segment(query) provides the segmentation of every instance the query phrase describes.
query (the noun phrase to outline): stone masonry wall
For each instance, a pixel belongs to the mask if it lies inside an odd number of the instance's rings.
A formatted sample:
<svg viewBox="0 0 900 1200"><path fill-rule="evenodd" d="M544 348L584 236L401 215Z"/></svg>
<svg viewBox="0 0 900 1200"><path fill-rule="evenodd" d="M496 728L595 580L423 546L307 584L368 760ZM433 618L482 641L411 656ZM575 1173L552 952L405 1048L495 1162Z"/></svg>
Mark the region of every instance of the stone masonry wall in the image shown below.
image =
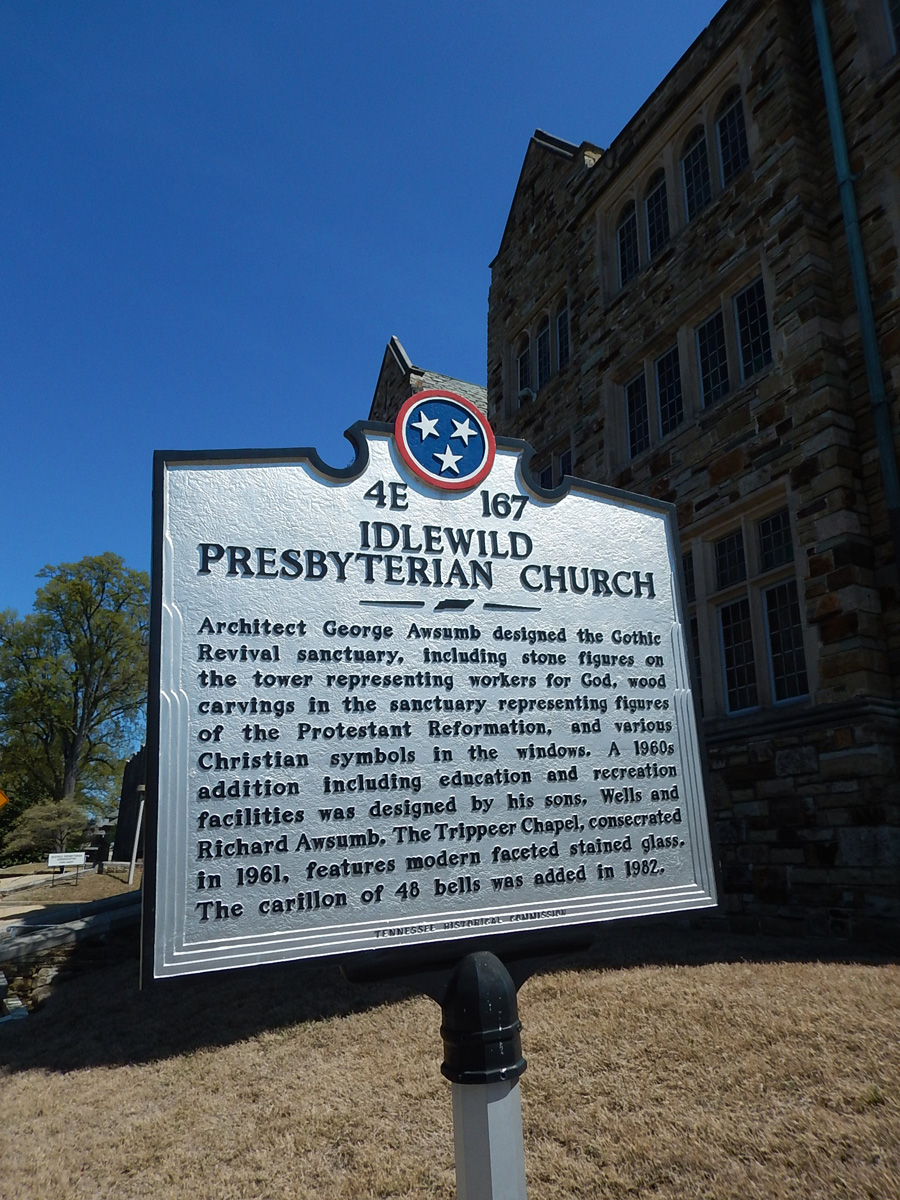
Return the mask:
<svg viewBox="0 0 900 1200"><path fill-rule="evenodd" d="M607 150L532 140L492 275L488 336L488 408L496 431L531 441L540 465L571 445L575 473L675 503L683 550L692 553L700 591L688 610L697 622L710 788L723 872L723 913L743 927L895 937L900 926L900 799L896 756L900 611L895 550L891 544L811 18L806 4L731 0ZM900 63L869 3L827 4L838 72L886 378L894 389L900 378L897 245L900 234ZM809 696L789 704L761 703L755 712L725 714L715 607L726 594L715 587L712 553L717 540L741 526L749 543L761 518L786 508L790 515L795 563L745 584L754 605L771 579L795 580L802 612ZM679 191L682 141L698 122L705 127L715 170L715 106L737 84L743 99L750 163L727 188L714 184L711 203L688 223ZM685 421L631 458L624 386L643 371L652 383L655 360L678 345ZM615 230L623 204L633 197L640 208L645 183L659 167L666 170L671 232L669 244L622 287L618 282ZM531 400L518 401L514 359L522 338L561 292L568 300L571 358ZM740 382L732 299L757 277L764 283L773 361ZM729 331L731 391L706 408L701 404L694 330L719 310Z"/></svg>

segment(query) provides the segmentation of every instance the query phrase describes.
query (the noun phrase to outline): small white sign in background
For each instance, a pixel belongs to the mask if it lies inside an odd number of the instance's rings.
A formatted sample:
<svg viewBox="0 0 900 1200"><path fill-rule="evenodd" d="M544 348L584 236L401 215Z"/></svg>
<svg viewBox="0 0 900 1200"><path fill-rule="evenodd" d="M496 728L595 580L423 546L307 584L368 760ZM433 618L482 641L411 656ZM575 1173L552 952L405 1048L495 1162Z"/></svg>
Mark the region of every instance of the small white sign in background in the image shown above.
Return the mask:
<svg viewBox="0 0 900 1200"><path fill-rule="evenodd" d="M68 852L50 853L48 856L47 867L51 868L73 866L84 866L86 863L86 852Z"/></svg>

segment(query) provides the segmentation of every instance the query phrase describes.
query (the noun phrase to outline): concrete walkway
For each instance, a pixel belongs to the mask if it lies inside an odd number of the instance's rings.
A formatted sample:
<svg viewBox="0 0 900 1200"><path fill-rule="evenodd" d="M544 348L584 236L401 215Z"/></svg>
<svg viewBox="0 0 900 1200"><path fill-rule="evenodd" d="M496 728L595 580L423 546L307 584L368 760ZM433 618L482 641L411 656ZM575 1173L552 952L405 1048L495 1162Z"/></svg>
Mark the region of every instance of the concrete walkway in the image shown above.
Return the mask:
<svg viewBox="0 0 900 1200"><path fill-rule="evenodd" d="M0 921L0 962L11 962L33 957L44 950L76 942L86 937L98 937L113 929L139 923L141 910L141 894L139 890L89 902L54 905L49 907L35 906L29 911L18 910L15 914Z"/></svg>
<svg viewBox="0 0 900 1200"><path fill-rule="evenodd" d="M63 887L70 887L70 880L74 878L74 871L65 873L65 878L43 868L38 872L24 874L8 875L0 878L0 937L5 928L15 918L27 913L40 912L46 905L28 901L29 890L47 886L53 881ZM95 870L95 868L80 868L80 874Z"/></svg>

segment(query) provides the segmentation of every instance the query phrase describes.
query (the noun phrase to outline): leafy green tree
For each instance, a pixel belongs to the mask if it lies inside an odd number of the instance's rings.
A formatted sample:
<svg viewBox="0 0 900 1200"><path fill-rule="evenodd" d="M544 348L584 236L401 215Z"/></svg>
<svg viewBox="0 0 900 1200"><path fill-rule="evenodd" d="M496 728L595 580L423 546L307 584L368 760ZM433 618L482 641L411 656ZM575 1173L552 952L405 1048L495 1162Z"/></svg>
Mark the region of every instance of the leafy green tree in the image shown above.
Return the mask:
<svg viewBox="0 0 900 1200"><path fill-rule="evenodd" d="M80 848L86 836L89 825L89 819L83 806L70 800L40 802L29 807L17 821L15 827L5 840L4 851L8 856L15 857L23 855L38 856Z"/></svg>
<svg viewBox="0 0 900 1200"><path fill-rule="evenodd" d="M146 702L149 580L146 573L129 569L118 555L107 553L43 569L38 577L48 581L37 590L33 612L20 619L13 611L0 612L0 785L12 799L2 824L7 825L31 806L44 801L83 803L100 810L110 802L123 757L140 739L141 722Z"/></svg>

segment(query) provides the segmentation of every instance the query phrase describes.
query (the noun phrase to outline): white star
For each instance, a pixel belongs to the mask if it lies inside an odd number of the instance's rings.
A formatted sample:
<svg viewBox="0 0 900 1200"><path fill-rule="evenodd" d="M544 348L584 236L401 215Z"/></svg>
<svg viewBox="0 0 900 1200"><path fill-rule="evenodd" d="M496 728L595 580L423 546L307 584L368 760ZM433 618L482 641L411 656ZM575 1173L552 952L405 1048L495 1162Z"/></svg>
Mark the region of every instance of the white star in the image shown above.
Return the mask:
<svg viewBox="0 0 900 1200"><path fill-rule="evenodd" d="M454 455L450 449L448 444L443 454L435 453L432 456L441 463L441 473L448 470L452 470L455 474L459 475L459 470L456 464L461 460L462 455Z"/></svg>
<svg viewBox="0 0 900 1200"><path fill-rule="evenodd" d="M463 442L467 448L469 439L477 434L477 430L472 427L468 418L463 422L459 422L451 418L454 429L450 438L460 438Z"/></svg>
<svg viewBox="0 0 900 1200"><path fill-rule="evenodd" d="M423 410L420 414L419 422L411 423L411 427L420 430L421 434L421 440L423 441L429 436L433 436L438 437L437 427L438 423L438 419L432 419L427 417Z"/></svg>

